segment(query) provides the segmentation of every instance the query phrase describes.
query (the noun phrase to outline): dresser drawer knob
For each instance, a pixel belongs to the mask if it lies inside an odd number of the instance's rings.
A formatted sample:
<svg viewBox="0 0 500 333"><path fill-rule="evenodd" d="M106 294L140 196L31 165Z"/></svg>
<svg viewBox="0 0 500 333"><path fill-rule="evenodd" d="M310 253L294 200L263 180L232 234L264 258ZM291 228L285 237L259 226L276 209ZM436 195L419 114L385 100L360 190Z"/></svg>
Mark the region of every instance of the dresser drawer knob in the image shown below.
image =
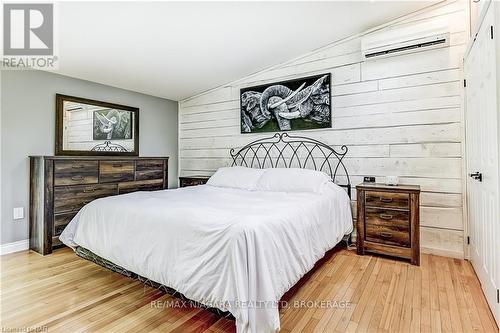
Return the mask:
<svg viewBox="0 0 500 333"><path fill-rule="evenodd" d="M391 220L393 217L393 215L389 214L383 214L383 213L379 215L380 218L386 220Z"/></svg>
<svg viewBox="0 0 500 333"><path fill-rule="evenodd" d="M392 234L390 233L385 232L381 232L379 235L384 238L392 238Z"/></svg>
<svg viewBox="0 0 500 333"><path fill-rule="evenodd" d="M384 203L389 203L393 202L393 199L391 198L386 198L380 197L380 201Z"/></svg>
<svg viewBox="0 0 500 333"><path fill-rule="evenodd" d="M76 181L81 180L85 179L84 178L83 176L72 176L71 179Z"/></svg>

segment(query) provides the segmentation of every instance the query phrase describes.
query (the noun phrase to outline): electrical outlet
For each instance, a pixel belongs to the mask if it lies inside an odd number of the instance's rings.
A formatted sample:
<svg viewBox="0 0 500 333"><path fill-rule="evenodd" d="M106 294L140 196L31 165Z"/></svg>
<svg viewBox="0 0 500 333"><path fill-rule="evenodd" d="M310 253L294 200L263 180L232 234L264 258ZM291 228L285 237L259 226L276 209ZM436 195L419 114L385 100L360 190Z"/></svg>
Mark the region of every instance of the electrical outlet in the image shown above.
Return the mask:
<svg viewBox="0 0 500 333"><path fill-rule="evenodd" d="M24 208L22 207L17 207L13 209L13 219L16 220L24 219Z"/></svg>

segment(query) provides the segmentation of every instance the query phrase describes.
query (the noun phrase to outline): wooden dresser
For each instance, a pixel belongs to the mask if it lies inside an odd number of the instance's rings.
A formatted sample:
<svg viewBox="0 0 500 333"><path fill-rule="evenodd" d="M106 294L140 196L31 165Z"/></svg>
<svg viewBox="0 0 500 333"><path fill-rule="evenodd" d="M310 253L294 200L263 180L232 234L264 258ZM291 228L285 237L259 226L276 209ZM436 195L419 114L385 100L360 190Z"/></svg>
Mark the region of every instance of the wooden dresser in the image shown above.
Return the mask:
<svg viewBox="0 0 500 333"><path fill-rule="evenodd" d="M30 206L29 210L30 234L30 249L45 255L51 253L54 248L62 245L58 237L80 208L94 199L137 191L161 190L167 188L168 172L168 157L94 157L90 156L80 157L58 156L30 156Z"/></svg>
<svg viewBox="0 0 500 333"><path fill-rule="evenodd" d="M419 198L420 186L404 185L390 186L372 183L364 183L357 186L357 253L363 255L365 251L409 259L413 265L419 265L420 250L419 241Z"/></svg>
<svg viewBox="0 0 500 333"><path fill-rule="evenodd" d="M184 187L200 185L206 184L209 178L208 176L187 176L183 177L179 177L179 187Z"/></svg>

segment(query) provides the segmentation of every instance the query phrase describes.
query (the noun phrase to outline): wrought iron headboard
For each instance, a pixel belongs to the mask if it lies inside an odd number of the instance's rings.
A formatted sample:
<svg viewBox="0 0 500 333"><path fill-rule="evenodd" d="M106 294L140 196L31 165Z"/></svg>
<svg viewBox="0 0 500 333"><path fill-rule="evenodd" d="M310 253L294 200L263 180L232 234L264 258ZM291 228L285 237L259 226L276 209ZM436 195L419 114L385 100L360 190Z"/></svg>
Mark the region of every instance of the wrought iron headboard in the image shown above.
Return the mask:
<svg viewBox="0 0 500 333"><path fill-rule="evenodd" d="M295 168L293 167L322 171L328 174L337 185L346 188L349 197L351 197L351 187L350 178L347 169L343 163L343 159L349 150L344 144L340 148L340 152L326 144L314 139L300 136L293 136L286 133L276 133L274 136L256 140L248 144L237 150L233 148L229 151L233 160L232 166L244 166L254 168ZM345 181L339 183L337 179L344 175Z"/></svg>

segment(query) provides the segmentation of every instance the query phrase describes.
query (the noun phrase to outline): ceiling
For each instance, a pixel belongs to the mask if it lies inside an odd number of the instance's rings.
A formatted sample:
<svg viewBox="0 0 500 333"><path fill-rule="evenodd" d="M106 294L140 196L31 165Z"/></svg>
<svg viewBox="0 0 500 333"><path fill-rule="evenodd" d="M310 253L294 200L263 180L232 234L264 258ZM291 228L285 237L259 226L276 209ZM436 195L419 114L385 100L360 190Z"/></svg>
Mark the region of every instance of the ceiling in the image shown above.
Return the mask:
<svg viewBox="0 0 500 333"><path fill-rule="evenodd" d="M204 2L59 2L56 13L59 39L59 74L75 77L173 100L183 99L288 60L335 41L355 34L432 4L428 1L346 1L324 2Z"/></svg>

